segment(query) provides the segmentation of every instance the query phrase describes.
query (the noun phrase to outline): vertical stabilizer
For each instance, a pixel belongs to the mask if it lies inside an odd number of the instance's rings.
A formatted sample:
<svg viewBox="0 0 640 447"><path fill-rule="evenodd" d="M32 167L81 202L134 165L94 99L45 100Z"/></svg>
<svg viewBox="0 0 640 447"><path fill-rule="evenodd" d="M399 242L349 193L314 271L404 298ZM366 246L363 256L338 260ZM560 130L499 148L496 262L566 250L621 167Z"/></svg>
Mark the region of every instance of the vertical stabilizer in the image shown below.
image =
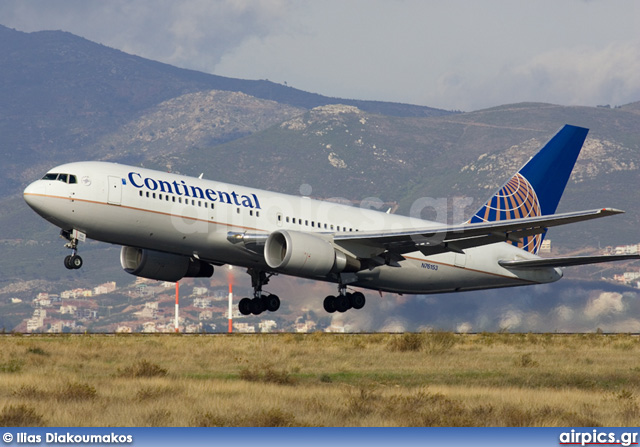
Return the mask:
<svg viewBox="0 0 640 447"><path fill-rule="evenodd" d="M565 125L510 179L479 209L469 221L469 223L508 220L520 218L554 214L586 137L588 129L569 125ZM532 253L537 253L544 237L544 233L536 236L526 237L513 244Z"/></svg>

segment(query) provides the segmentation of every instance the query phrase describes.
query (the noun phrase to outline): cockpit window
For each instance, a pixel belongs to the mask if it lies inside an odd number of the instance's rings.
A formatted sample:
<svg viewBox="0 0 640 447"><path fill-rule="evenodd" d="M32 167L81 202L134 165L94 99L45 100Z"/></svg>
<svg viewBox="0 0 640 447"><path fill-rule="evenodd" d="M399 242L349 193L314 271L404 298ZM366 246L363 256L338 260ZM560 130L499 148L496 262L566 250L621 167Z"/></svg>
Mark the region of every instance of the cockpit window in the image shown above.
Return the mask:
<svg viewBox="0 0 640 447"><path fill-rule="evenodd" d="M59 173L48 173L41 179L46 180L56 180L60 181L64 183L75 184L77 183L77 178L75 175Z"/></svg>

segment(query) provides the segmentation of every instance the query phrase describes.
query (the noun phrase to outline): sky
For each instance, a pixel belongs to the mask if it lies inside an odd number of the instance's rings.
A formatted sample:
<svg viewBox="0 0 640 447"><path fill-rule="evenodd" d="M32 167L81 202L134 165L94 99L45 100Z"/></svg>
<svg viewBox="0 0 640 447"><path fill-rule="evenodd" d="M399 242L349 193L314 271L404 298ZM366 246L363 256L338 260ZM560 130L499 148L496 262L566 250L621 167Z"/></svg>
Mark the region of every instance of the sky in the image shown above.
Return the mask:
<svg viewBox="0 0 640 447"><path fill-rule="evenodd" d="M63 30L139 56L213 74L246 79L266 79L311 92L336 97L401 102L455 110L469 111L523 101L545 102L564 105L621 105L640 100L640 2L633 0L375 0L109 0L1 0L0 5L0 24L23 31Z"/></svg>

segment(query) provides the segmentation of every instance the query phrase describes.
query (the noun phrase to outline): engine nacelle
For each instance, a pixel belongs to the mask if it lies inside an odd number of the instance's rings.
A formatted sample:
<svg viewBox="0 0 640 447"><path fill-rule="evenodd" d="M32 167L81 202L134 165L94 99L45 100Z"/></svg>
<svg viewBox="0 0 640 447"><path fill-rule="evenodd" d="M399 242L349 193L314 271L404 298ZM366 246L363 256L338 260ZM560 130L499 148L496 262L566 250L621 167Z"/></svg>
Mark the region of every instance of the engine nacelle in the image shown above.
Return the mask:
<svg viewBox="0 0 640 447"><path fill-rule="evenodd" d="M323 276L331 272L339 273L345 271L354 272L360 270L360 262L353 258L335 249L330 242L312 234L283 230L279 230L270 234L266 241L264 251L265 261L271 268L289 274L307 276Z"/></svg>
<svg viewBox="0 0 640 447"><path fill-rule="evenodd" d="M120 258L121 266L126 272L136 276L164 281L175 282L184 277L209 277L213 275L213 266L209 264L193 258L151 250L125 246L121 248Z"/></svg>

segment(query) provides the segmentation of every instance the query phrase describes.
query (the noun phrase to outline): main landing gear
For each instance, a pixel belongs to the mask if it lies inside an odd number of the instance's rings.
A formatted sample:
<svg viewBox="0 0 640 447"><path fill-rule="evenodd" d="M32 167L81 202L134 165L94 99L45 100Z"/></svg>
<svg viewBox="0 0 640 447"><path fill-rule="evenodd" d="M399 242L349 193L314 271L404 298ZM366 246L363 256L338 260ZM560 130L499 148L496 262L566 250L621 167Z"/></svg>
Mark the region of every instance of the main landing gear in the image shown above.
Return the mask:
<svg viewBox="0 0 640 447"><path fill-rule="evenodd" d="M252 269L248 269L247 272L251 276L252 282L252 286L254 290L254 298L244 298L239 301L239 310L242 315L258 315L265 311L276 312L280 306L280 300L278 296L273 294L262 294L262 286L268 283L269 279L274 273L270 273L268 276L265 272Z"/></svg>
<svg viewBox="0 0 640 447"><path fill-rule="evenodd" d="M242 315L258 315L265 311L276 312L280 306L280 300L278 296L273 294L267 294L262 292L262 286L268 283L269 279L274 273L268 274L262 271L249 268L246 272L251 276L254 293L254 298L242 298L238 304L239 310ZM347 286L340 283L338 289L338 296L329 295L325 298L323 304L325 310L329 313L339 312L342 313L350 309L361 309L365 306L366 300L364 294L360 292L346 292Z"/></svg>
<svg viewBox="0 0 640 447"><path fill-rule="evenodd" d="M339 286L339 292L338 296L329 295L324 299L323 306L326 312L331 313L337 312L343 313L352 308L355 309L362 309L366 302L365 296L360 292L346 292L346 286L341 284Z"/></svg>
<svg viewBox="0 0 640 447"><path fill-rule="evenodd" d="M72 250L72 254L65 257L64 260L64 264L67 269L77 269L81 268L83 264L83 260L77 253L79 239L74 233L68 231L62 230L60 234L65 239L69 241L64 246Z"/></svg>

